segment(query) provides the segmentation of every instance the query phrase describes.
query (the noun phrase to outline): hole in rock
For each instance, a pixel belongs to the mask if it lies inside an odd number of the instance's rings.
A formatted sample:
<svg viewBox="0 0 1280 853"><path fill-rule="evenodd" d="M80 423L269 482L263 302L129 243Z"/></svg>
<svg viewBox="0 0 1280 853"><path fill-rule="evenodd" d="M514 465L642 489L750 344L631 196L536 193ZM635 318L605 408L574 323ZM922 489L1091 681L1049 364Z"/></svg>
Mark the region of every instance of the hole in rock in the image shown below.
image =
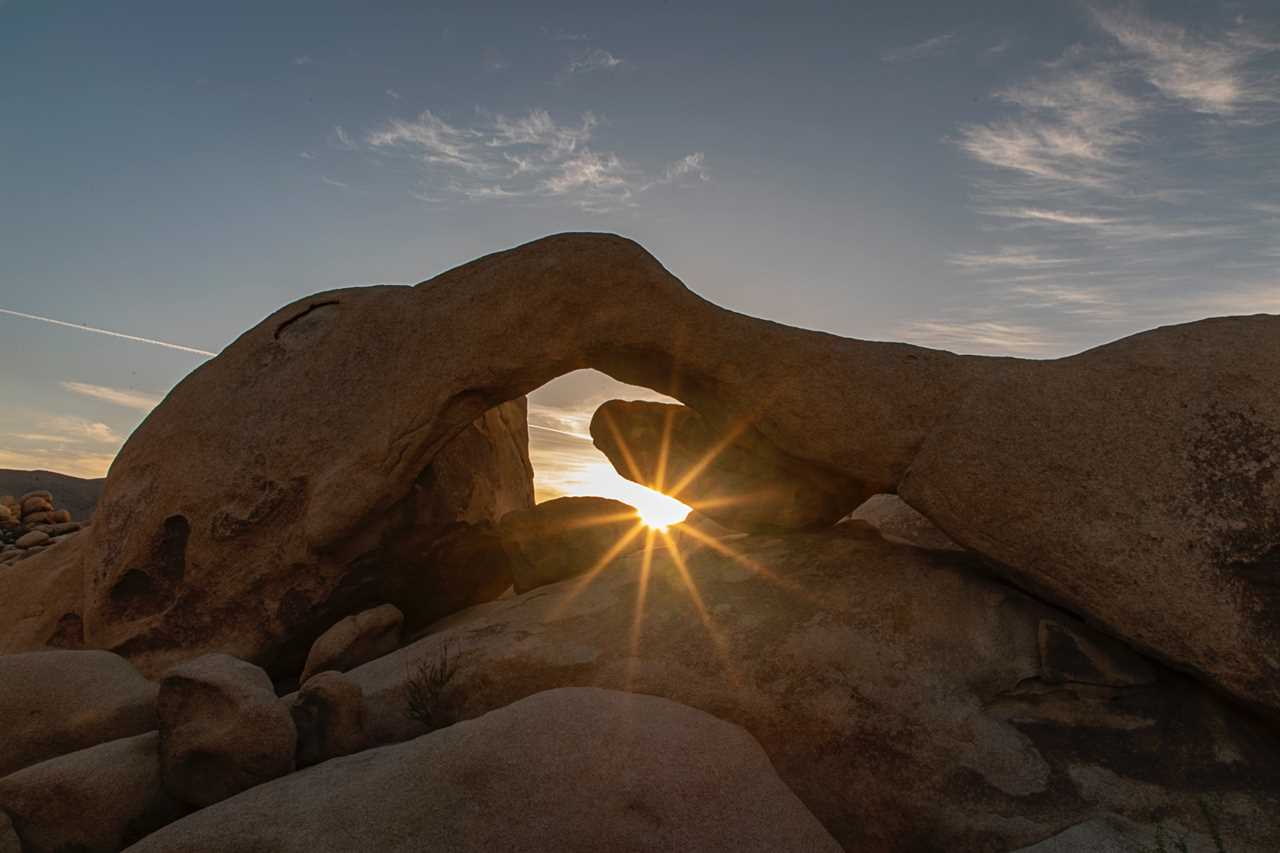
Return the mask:
<svg viewBox="0 0 1280 853"><path fill-rule="evenodd" d="M597 407L608 399L645 400L672 403L679 402L650 389L621 383L595 370L579 370L564 375L547 383L529 394L529 450L535 476L535 499L540 502L563 496L596 496L615 499L635 507L647 525L660 529L684 521L691 510L688 506L658 490L633 482L620 475L606 456L593 445L588 426Z"/></svg>

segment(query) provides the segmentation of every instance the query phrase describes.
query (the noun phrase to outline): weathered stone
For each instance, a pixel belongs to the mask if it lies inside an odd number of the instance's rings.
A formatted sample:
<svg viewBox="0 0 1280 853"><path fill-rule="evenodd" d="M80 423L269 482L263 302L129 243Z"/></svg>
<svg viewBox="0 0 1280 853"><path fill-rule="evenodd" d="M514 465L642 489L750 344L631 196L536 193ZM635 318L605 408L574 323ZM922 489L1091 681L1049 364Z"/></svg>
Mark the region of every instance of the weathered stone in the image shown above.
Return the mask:
<svg viewBox="0 0 1280 853"><path fill-rule="evenodd" d="M30 516L47 512L52 512L54 508L50 500L40 495L34 495L22 498L21 509L21 514L24 520Z"/></svg>
<svg viewBox="0 0 1280 853"><path fill-rule="evenodd" d="M55 524L63 524L70 523L72 519L71 513L67 510L54 510L51 521Z"/></svg>
<svg viewBox="0 0 1280 853"><path fill-rule="evenodd" d="M1087 639L1095 635L1078 620L985 574L969 555L923 550L889 543L863 524L847 524L822 533L732 537L678 557L668 549L622 557L587 584L564 583L448 616L418 642L347 673L364 691L374 742L407 739L424 730L406 715L405 682L421 662L452 649L455 673L448 686L460 717L472 717L542 690L565 685L593 685L667 697L743 726L761 742L778 773L841 843L849 850L1006 850L1039 841L1104 809L1139 822L1201 820L1200 798L1223 798L1221 829L1229 850L1264 849L1280 832L1280 739L1274 730L1179 673L1148 663L1158 680L1126 687L1046 680L1062 670L1060 654L1041 660L1041 624L1048 619Z"/></svg>
<svg viewBox="0 0 1280 853"><path fill-rule="evenodd" d="M37 490L32 490L25 493L19 499L20 502L24 502L30 499L40 498L52 502L53 498L52 492L42 489Z"/></svg>
<svg viewBox="0 0 1280 853"><path fill-rule="evenodd" d="M0 779L0 808L11 815L27 853L65 853L70 850L85 853L114 853L190 811L165 793L160 781L157 732L150 733L112 741L45 761Z"/></svg>
<svg viewBox="0 0 1280 853"><path fill-rule="evenodd" d="M589 429L595 446L607 456L621 476L670 495L710 518L732 529L760 532L830 526L847 512L849 484L840 477L826 476L809 464L799 463L751 431L716 428L687 407L654 402L611 400L601 405L593 415Z"/></svg>
<svg viewBox="0 0 1280 853"><path fill-rule="evenodd" d="M23 519L23 523L29 526L43 525L54 523L57 513L50 511L41 511L24 515Z"/></svg>
<svg viewBox="0 0 1280 853"><path fill-rule="evenodd" d="M277 701L271 680L261 668L226 655L211 654L183 663L163 676L156 705L159 718L161 770L165 788L180 801L204 807L295 769L296 730L287 707Z"/></svg>
<svg viewBox="0 0 1280 853"><path fill-rule="evenodd" d="M353 288L317 294L274 313L180 383L132 435L113 465L92 535L85 621L87 640L139 659L144 670L192 652L183 643L234 650L264 662L291 642L298 659L323 626L361 607L341 594L359 557L377 553L387 515L449 440L486 411L568 371L587 367L672 395L694 409L713 434L735 434L747 445L759 439L841 483L847 513L872 494L896 492L961 545L981 553L1010 577L1271 714L1280 713L1280 611L1274 582L1280 498L1280 316L1221 318L1144 333L1067 358L1045 361L960 356L906 345L845 339L746 317L699 299L638 245L612 235L554 236L456 268L416 287ZM360 579L380 571L363 561Z"/></svg>
<svg viewBox="0 0 1280 853"><path fill-rule="evenodd" d="M619 501L598 497L561 497L504 516L499 526L503 547L510 561L514 584L517 593L600 569L613 558L644 545L643 524L635 508Z"/></svg>
<svg viewBox="0 0 1280 853"><path fill-rule="evenodd" d="M369 744L366 728L366 711L361 687L341 673L334 671L319 672L306 680L299 692L289 702L289 707L297 732L297 766L305 767L365 749Z"/></svg>
<svg viewBox="0 0 1280 853"><path fill-rule="evenodd" d="M143 678L126 660L108 652L53 650L0 656L0 768L0 777L32 764L107 741L143 733L156 727L155 701L156 685Z"/></svg>
<svg viewBox="0 0 1280 853"><path fill-rule="evenodd" d="M174 850L227 853L269 850L279 853L370 849L394 853L414 851L669 851L837 851L841 849L778 778L757 742L739 727L660 698L589 689L552 690L405 744L336 760L257 789L189 817L144 840L131 853Z"/></svg>
<svg viewBox="0 0 1280 853"><path fill-rule="evenodd" d="M869 524L888 540L926 549L960 551L964 550L935 526L926 518L895 495L882 494L872 497L857 508L848 518L852 521L859 521Z"/></svg>
<svg viewBox="0 0 1280 853"><path fill-rule="evenodd" d="M1005 361L989 378L970 387L922 446L897 491L959 543L981 553L1008 578L1089 617L1091 621L1275 716L1280 708L1280 490L1280 316L1255 315L1164 327L1056 361Z"/></svg>
<svg viewBox="0 0 1280 853"><path fill-rule="evenodd" d="M127 450L113 469L127 472L109 481L90 533L90 551L109 574L89 579L89 608L103 630L94 635L92 616L85 621L90 643L120 650L147 672L157 674L168 664L207 651L228 652L287 676L298 672L315 637L344 616L389 601L402 608L409 627L418 628L454 610L498 597L511 581L491 526L503 512L532 504L532 472L528 462L524 401L513 401L483 415L456 435L398 493L398 501L365 518L362 528L343 541L320 545L307 534L301 521L307 504L302 473L324 471L331 450L312 458L311 433L295 425L289 432L300 440L232 473L225 460L175 481L156 480L166 494L189 494L183 514L156 515L161 498L147 499L140 518L116 513L113 483L129 481ZM326 511L355 518L360 512L345 494L332 494ZM275 347L281 358L298 358L311 347L291 338L289 347ZM168 451L154 445L142 452L152 465L168 465ZM261 410L258 416L282 425L291 403L282 409ZM337 424L355 400L334 403L329 418ZM367 422L350 434L374 439ZM230 475L238 483L225 489L212 487ZM272 384L266 367L253 383ZM300 400L314 391L296 387Z"/></svg>
<svg viewBox="0 0 1280 853"><path fill-rule="evenodd" d="M82 570L84 537L74 537L70 542L17 563L11 563L0 575L0 655L31 651L48 647L76 649L83 646L83 625L84 580Z"/></svg>
<svg viewBox="0 0 1280 853"><path fill-rule="evenodd" d="M46 533L39 531L33 530L18 538L15 543L20 548L26 549L45 544L50 541L50 536Z"/></svg>
<svg viewBox="0 0 1280 853"><path fill-rule="evenodd" d="M303 684L315 673L331 670L342 672L386 654L399 647L404 616L394 605L383 605L342 619L317 639L310 650L300 680Z"/></svg>
<svg viewBox="0 0 1280 853"><path fill-rule="evenodd" d="M9 507L2 504L0 504L0 522L7 523L14 520L14 516Z"/></svg>

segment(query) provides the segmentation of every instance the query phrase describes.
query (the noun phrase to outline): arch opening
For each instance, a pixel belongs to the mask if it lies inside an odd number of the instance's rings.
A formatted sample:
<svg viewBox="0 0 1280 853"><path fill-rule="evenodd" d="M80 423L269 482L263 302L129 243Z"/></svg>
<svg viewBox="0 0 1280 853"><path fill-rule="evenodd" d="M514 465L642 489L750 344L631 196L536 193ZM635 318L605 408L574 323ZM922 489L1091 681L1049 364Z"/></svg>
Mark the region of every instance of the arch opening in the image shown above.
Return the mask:
<svg viewBox="0 0 1280 853"><path fill-rule="evenodd" d="M673 403L679 401L643 386L626 384L593 369L583 369L564 374L548 382L528 395L529 453L534 472L535 499L540 502L564 496L595 496L615 499L634 507L648 527L661 530L684 521L692 510L688 505L661 491L662 483L639 484L623 477L603 453L596 448L588 431L588 425L597 407L607 400L615 398Z"/></svg>

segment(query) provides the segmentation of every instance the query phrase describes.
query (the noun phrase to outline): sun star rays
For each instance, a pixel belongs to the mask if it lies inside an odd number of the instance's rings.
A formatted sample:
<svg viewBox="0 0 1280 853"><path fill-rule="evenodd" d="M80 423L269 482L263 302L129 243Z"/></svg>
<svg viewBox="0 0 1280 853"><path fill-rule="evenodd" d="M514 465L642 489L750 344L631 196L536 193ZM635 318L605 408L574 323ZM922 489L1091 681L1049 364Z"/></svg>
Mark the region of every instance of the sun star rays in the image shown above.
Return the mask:
<svg viewBox="0 0 1280 853"><path fill-rule="evenodd" d="M681 499L727 449L733 445L750 426L750 418L739 418L698 458L673 474L672 435L675 409L664 417L661 437L655 454L646 454L652 463L652 471L644 471L635 452L611 416L604 420L618 446L629 481L637 490L618 497L635 507L635 514L609 513L584 521L580 525L615 524L627 517L635 520L602 555L573 581L547 618L559 618L573 602L589 591L603 571L625 557L635 577L635 590L627 639L629 652L625 681L629 690L636 684L655 581L683 595L705 631L714 656L730 679L737 679L727 635L706 603L696 576L697 553L706 549L762 578L788 594L808 598L808 594L799 584L786 580L730 543L699 528L698 521L686 518L693 511L753 500L753 494L719 496L708 500Z"/></svg>

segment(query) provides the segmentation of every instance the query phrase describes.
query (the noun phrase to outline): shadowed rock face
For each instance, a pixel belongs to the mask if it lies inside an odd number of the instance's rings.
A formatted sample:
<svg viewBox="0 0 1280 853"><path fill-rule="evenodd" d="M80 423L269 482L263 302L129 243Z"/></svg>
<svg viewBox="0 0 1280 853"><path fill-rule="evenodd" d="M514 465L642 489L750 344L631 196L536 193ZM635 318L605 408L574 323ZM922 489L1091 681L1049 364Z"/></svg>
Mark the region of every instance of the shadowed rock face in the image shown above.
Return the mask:
<svg viewBox="0 0 1280 853"><path fill-rule="evenodd" d="M1145 824L1167 821L1202 832L1206 807L1232 851L1271 851L1280 828L1280 740L1272 729L1188 678L1143 658L1076 619L990 576L970 556L890 544L861 521L817 533L738 536L710 546L625 555L588 582L575 578L453 614L412 645L346 673L364 692L371 736L382 742L415 738L424 728L406 715L406 681L420 664L453 649L455 671L445 699L466 719L558 686L587 685L661 696L739 724L762 744L778 774L848 851L1004 851L1031 844L1105 810Z"/></svg>
<svg viewBox="0 0 1280 853"><path fill-rule="evenodd" d="M832 525L843 515L849 502L861 494L858 485L809 465L795 461L749 429L726 431L714 428L688 407L645 401L611 400L601 405L592 416L590 430L595 446L604 453L622 476L659 491L665 491L710 518L733 529L760 532L818 528Z"/></svg>
<svg viewBox="0 0 1280 853"><path fill-rule="evenodd" d="M458 267L414 288L372 287L319 293L274 313L180 383L129 439L109 474L86 558L85 642L139 657L173 657L189 646L217 647L251 659L267 659L336 594L352 557L372 549L380 520L452 437L486 411L573 369L591 368L674 396L694 409L712 431L740 430L843 484L847 513L875 492L898 492L957 542L984 555L1014 578L1246 701L1280 711L1280 635L1275 581L1280 542L1280 399L1280 317L1230 318L1156 330L1066 359L1043 362L961 356L912 346L845 339L737 315L696 297L637 244L611 235L553 236ZM248 583L233 584L249 566L267 566Z"/></svg>

